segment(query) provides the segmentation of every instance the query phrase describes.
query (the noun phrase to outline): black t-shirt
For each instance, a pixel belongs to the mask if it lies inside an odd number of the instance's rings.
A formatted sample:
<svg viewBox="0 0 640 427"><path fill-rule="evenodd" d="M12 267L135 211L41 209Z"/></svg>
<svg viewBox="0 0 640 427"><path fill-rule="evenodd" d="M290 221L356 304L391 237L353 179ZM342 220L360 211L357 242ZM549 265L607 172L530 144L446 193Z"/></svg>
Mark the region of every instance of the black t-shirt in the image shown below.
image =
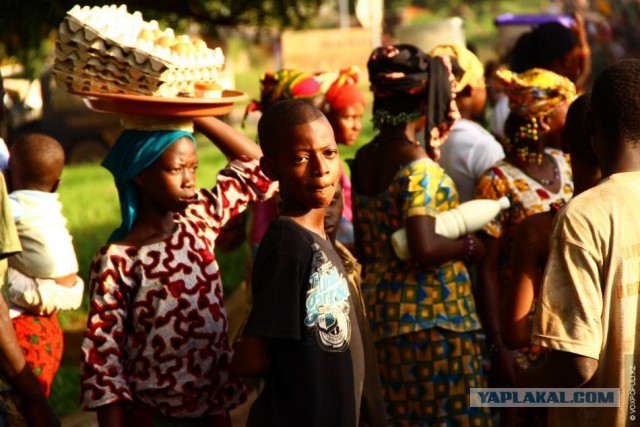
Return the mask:
<svg viewBox="0 0 640 427"><path fill-rule="evenodd" d="M357 426L360 396L364 379L363 364L362 341L343 266L331 243L286 217L279 217L270 225L261 242L255 261L252 279L253 307L243 334L270 338L271 367L265 378L265 386L251 409L247 426L346 426Z"/></svg>

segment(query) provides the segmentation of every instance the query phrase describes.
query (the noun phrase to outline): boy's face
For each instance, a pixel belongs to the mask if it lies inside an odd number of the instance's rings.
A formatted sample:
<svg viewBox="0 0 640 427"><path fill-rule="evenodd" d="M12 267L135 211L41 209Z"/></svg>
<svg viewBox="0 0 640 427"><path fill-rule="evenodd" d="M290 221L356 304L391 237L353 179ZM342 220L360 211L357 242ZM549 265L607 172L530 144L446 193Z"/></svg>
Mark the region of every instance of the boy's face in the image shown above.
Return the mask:
<svg viewBox="0 0 640 427"><path fill-rule="evenodd" d="M196 171L198 164L196 148L192 141L185 137L177 140L147 169L140 174L135 180L144 196L159 208L173 212L182 212L189 204L194 202L196 198L195 190L196 176Z"/></svg>
<svg viewBox="0 0 640 427"><path fill-rule="evenodd" d="M301 208L304 210L324 208L330 204L334 194L340 171L340 159L332 128L325 116L309 123L288 128L286 136L281 136L282 140L277 147L272 158L264 158L275 177L279 182L281 196L283 200L283 213L292 210L296 211Z"/></svg>

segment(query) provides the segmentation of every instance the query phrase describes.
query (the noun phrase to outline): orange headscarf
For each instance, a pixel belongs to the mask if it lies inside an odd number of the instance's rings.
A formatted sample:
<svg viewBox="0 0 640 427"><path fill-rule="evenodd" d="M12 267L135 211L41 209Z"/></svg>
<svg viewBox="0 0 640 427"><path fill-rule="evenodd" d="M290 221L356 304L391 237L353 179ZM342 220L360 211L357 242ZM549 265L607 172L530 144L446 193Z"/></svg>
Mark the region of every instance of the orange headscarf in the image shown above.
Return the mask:
<svg viewBox="0 0 640 427"><path fill-rule="evenodd" d="M348 68L341 70L326 92L325 99L325 112L341 110L357 103L366 105L364 95L357 85L359 80L359 70L357 66L353 66Z"/></svg>

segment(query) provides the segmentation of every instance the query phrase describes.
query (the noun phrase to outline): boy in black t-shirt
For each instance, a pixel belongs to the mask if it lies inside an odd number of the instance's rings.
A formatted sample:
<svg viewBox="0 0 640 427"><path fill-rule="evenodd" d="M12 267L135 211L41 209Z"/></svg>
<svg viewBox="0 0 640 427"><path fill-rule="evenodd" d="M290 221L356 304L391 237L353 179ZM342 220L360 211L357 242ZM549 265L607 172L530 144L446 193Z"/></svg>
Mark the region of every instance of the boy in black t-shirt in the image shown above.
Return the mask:
<svg viewBox="0 0 640 427"><path fill-rule="evenodd" d="M263 376L265 380L264 388L251 408L247 426L358 426L364 378L364 356L358 321L354 310L355 298L351 297L343 265L324 231L324 208L331 203L339 177L340 158L331 125L320 111L304 101L293 100L277 103L265 111L258 125L258 138L265 156L260 160L263 171L269 178L279 181L282 202L280 216L272 222L261 242L254 265L252 283L254 304L232 363L237 375L248 377Z"/></svg>

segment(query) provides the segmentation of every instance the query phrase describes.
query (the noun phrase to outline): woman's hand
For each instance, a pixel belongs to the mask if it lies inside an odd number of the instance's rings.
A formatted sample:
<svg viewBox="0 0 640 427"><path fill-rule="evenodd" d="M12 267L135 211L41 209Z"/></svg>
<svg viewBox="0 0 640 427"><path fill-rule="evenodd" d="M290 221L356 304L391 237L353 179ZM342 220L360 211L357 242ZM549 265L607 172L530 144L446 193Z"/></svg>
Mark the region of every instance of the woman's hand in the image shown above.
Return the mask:
<svg viewBox="0 0 640 427"><path fill-rule="evenodd" d="M405 226L409 251L412 260L425 266L435 266L453 260L463 260L466 262L476 263L482 259L485 251L483 242L475 235L467 235L462 238L452 239L436 234L435 229L435 218L430 216L422 215L408 217L405 222Z"/></svg>

